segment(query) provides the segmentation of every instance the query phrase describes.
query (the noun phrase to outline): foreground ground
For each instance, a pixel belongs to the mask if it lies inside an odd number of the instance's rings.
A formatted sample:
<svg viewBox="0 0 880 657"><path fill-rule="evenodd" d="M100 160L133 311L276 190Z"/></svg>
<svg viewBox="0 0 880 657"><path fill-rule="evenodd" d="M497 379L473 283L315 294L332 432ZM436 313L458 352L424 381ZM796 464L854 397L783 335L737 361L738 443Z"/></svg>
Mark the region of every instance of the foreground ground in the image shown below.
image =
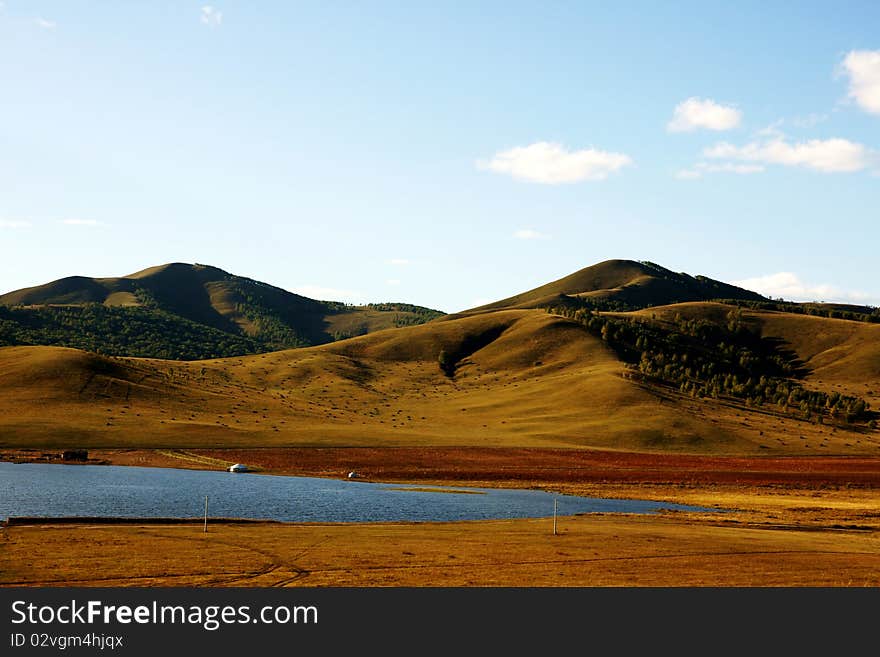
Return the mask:
<svg viewBox="0 0 880 657"><path fill-rule="evenodd" d="M420 482L540 487L575 494L656 499L732 510L724 513L666 513L654 516L592 514L559 519L559 535L552 535L552 519L442 523L306 524L212 522L206 535L199 524L58 524L14 525L0 529L0 585L169 586L880 586L880 469L876 459L736 458L649 455L563 450L412 450L326 449L322 450L212 450L178 451L112 450L93 455L120 464L217 468L236 459L279 473L340 476L345 467L358 467L368 479Z"/></svg>
<svg viewBox="0 0 880 657"><path fill-rule="evenodd" d="M95 586L880 586L880 542L874 530L795 529L670 517L590 515L560 519L558 536L552 535L552 519L451 523L338 525L256 524L211 524L206 535L200 525L48 525L9 527L1 531L0 571L4 585Z"/></svg>

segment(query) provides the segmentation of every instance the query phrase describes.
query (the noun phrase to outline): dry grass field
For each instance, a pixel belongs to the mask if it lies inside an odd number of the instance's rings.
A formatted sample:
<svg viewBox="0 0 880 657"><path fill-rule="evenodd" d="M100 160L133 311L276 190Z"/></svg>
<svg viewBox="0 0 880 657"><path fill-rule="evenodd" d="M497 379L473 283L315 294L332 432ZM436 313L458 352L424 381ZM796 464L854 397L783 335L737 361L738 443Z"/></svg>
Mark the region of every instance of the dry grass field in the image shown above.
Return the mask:
<svg viewBox="0 0 880 657"><path fill-rule="evenodd" d="M695 400L674 391L646 388L622 376L626 369L604 342L574 323L538 310L510 310L476 315L376 333L328 345L238 358L189 362L106 357L70 349L46 347L0 347L0 447L111 447L209 448L361 446L582 447L661 453L804 455L880 455L880 431L856 431L803 421L763 408L751 408L725 400ZM812 371L804 384L830 390L857 391L876 407L880 401L880 326L776 313L752 313L765 327L793 345ZM437 364L440 350L462 352L454 377L447 377ZM688 312L712 312L712 304L681 304L669 308Z"/></svg>
<svg viewBox="0 0 880 657"><path fill-rule="evenodd" d="M0 530L0 585L38 586L880 586L880 542L877 537L875 495L873 530L806 526L796 528L747 520L740 516L717 518L671 514L663 516L589 515L560 518L558 536L552 535L552 519L413 524L401 523L346 525L253 523L211 523L206 535L199 524L52 525L14 526ZM778 500L777 513L810 503L795 494ZM740 504L753 496L747 492L738 494ZM720 493L718 499L734 500L729 494ZM804 506L809 516L817 507Z"/></svg>

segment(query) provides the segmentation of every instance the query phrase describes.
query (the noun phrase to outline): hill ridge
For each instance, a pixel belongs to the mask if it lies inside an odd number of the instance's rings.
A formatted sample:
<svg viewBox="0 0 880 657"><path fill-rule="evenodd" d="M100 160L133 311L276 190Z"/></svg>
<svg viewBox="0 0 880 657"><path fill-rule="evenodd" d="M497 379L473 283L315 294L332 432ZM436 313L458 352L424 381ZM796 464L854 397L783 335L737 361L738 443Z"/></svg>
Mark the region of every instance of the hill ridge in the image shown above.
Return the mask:
<svg viewBox="0 0 880 657"><path fill-rule="evenodd" d="M97 278L71 276L0 295L0 345L32 344L74 347L112 355L185 359L198 359L248 354L321 344L387 329L420 324L431 320L450 321L462 317L505 310L558 309L627 312L682 303L721 301L753 309L776 310L867 321L880 321L877 309L783 302L704 276L677 272L647 260L612 259L600 262L535 288L489 304L446 316L436 310L405 303L378 303L356 306L340 302L312 299L259 280L231 273L219 267L200 263L171 262L142 269L126 276Z"/></svg>
<svg viewBox="0 0 880 657"><path fill-rule="evenodd" d="M505 308L544 308L559 305L567 300L578 299L617 305L618 309L624 310L689 301L706 301L717 298L741 299L751 301L767 301L761 294L700 275L696 276L675 272L650 261L611 259L591 265L559 279L505 299L465 311L465 313L493 311Z"/></svg>

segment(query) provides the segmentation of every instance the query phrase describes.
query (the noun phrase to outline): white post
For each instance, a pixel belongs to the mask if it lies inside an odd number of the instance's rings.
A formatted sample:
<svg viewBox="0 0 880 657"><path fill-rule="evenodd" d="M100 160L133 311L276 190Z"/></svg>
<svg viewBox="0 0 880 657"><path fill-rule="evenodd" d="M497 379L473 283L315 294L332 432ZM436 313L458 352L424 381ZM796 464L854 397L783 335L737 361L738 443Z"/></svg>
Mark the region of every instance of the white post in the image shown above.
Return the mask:
<svg viewBox="0 0 880 657"><path fill-rule="evenodd" d="M208 497L206 494L205 499L204 524L204 533L207 533L208 505Z"/></svg>
<svg viewBox="0 0 880 657"><path fill-rule="evenodd" d="M558 506L557 498L554 498L554 507L553 528L553 532L554 536L557 535L557 504Z"/></svg>

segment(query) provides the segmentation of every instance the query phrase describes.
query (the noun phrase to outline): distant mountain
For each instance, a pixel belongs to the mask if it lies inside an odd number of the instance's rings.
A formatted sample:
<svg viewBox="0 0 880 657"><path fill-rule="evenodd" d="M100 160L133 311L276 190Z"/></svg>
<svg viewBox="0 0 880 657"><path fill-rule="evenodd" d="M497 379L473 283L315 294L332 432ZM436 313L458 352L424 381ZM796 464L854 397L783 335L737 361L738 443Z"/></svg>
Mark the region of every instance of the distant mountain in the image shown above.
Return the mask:
<svg viewBox="0 0 880 657"><path fill-rule="evenodd" d="M354 306L338 302L311 299L259 281L200 264L169 263L117 278L66 277L49 283L0 295L0 346L28 345L70 347L108 355L193 360L246 355L333 342L382 330L417 325L442 317L443 313L420 306L398 303L383 303ZM768 299L757 293L705 277L675 272L648 261L607 260L521 294L444 318L448 320L506 310L554 309L560 312L584 310L626 312L675 304L720 300L754 310L785 312L873 322L880 322L880 311L871 307L794 303Z"/></svg>
<svg viewBox="0 0 880 657"><path fill-rule="evenodd" d="M68 277L42 285L0 295L0 345L30 344L74 347L114 355L191 359L238 355L320 344L389 328L419 324L441 316L441 312L410 304L386 303L353 306L338 302L314 300L250 278L234 275L215 267L197 264L172 263L150 268L119 278Z"/></svg>
<svg viewBox="0 0 880 657"><path fill-rule="evenodd" d="M705 277L677 273L648 261L608 260L580 270L563 278L506 299L472 309L468 313L510 309L525 309L563 306L579 300L593 302L596 306L630 310L682 302L705 301L716 299L731 299L749 301L767 301L765 297L751 291Z"/></svg>

